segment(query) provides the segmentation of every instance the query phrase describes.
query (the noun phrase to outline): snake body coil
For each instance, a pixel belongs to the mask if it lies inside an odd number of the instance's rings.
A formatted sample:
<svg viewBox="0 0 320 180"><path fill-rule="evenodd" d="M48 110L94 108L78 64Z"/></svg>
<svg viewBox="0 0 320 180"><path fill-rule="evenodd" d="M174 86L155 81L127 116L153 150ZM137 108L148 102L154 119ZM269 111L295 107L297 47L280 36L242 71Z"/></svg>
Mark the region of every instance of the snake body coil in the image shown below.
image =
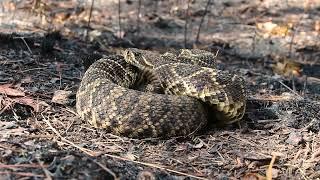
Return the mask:
<svg viewBox="0 0 320 180"><path fill-rule="evenodd" d="M85 73L82 79L77 95L77 101L76 105L77 111L81 118L85 119L94 127L106 129L110 133L136 138L155 137L168 137L186 135L190 134L203 127L208 123L209 113L215 121L223 122L227 124L232 123L241 119L245 110L245 91L244 82L242 78L236 75L215 69L214 54L201 50L182 50L160 54L149 51L134 49L127 49L120 55L109 56L101 59L92 64Z"/></svg>

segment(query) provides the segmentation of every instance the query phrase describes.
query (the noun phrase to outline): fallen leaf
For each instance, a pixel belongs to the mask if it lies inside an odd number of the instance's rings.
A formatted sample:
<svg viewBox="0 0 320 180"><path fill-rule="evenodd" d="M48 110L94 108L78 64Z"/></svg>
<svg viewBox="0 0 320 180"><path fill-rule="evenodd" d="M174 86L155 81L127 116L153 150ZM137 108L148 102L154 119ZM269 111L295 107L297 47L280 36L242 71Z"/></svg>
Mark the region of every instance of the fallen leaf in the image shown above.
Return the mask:
<svg viewBox="0 0 320 180"><path fill-rule="evenodd" d="M303 141L303 138L301 133L300 132L296 132L294 131L290 133L289 136L285 142L292 145L296 146Z"/></svg>
<svg viewBox="0 0 320 180"><path fill-rule="evenodd" d="M56 92L55 90L53 97L51 101L54 103L60 104L64 105L69 103L70 102L69 97L71 96L72 92L72 91L57 90Z"/></svg>
<svg viewBox="0 0 320 180"><path fill-rule="evenodd" d="M267 178L257 173L248 173L244 175L243 180L264 180Z"/></svg>
<svg viewBox="0 0 320 180"><path fill-rule="evenodd" d="M137 177L138 180L155 180L156 178L154 174L152 172L144 170L145 171L140 171Z"/></svg>
<svg viewBox="0 0 320 180"><path fill-rule="evenodd" d="M25 105L32 107L35 112L40 112L43 108L45 106L50 106L45 102L40 100L36 100L32 98L28 97L22 97L20 98L14 98L14 100L15 102L20 104Z"/></svg>
<svg viewBox="0 0 320 180"><path fill-rule="evenodd" d="M192 145L192 148L197 149L199 149L203 147L204 145L203 141L201 141L195 145Z"/></svg>
<svg viewBox="0 0 320 180"><path fill-rule="evenodd" d="M298 77L302 76L303 66L301 63L288 59L279 59L281 60L277 60L276 64L272 65L272 68L275 73L282 75L286 77L292 77L290 76Z"/></svg>
<svg viewBox="0 0 320 180"><path fill-rule="evenodd" d="M250 152L246 153L243 153L243 158L246 159L258 161L262 161L269 160L272 158L270 155L262 154L264 153L254 152Z"/></svg>
<svg viewBox="0 0 320 180"><path fill-rule="evenodd" d="M18 136L27 135L29 134L27 130L27 129L20 127L12 129L7 129L1 130L0 135L0 141L5 141L11 136Z"/></svg>
<svg viewBox="0 0 320 180"><path fill-rule="evenodd" d="M9 108L15 106L13 105L17 103L19 104L29 106L36 112L40 112L45 106L49 106L46 102L39 100L34 100L33 98L27 97L10 97L0 96L0 112L3 111L7 110Z"/></svg>
<svg viewBox="0 0 320 180"><path fill-rule="evenodd" d="M137 159L137 156L129 152L125 154L124 153L123 157L129 159L133 161Z"/></svg>
<svg viewBox="0 0 320 180"><path fill-rule="evenodd" d="M14 122L9 121L11 122L1 121L0 122L0 131L4 130L5 129L11 129L17 127L16 123Z"/></svg>
<svg viewBox="0 0 320 180"><path fill-rule="evenodd" d="M277 24L270 21L269 22L259 23L256 24L257 29L262 32L264 37L267 38L271 36L278 36L283 37L288 35L290 31L293 26L293 24L292 23L282 24Z"/></svg>
<svg viewBox="0 0 320 180"><path fill-rule="evenodd" d="M12 88L12 86L11 88L12 84L2 84L4 85L0 85L0 94L4 94L8 96L25 96L25 93L20 90Z"/></svg>

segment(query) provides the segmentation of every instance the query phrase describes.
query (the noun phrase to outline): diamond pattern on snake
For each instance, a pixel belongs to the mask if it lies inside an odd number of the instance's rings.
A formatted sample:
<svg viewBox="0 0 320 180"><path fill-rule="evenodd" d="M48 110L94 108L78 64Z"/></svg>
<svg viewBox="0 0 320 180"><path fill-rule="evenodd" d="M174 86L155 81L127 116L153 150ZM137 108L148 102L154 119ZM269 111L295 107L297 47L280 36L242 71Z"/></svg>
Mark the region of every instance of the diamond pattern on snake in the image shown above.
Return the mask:
<svg viewBox="0 0 320 180"><path fill-rule="evenodd" d="M215 55L208 51L192 49L183 49L167 52L163 54L151 51L130 48L122 51L121 55L111 55L100 59L95 62L88 68L83 77L76 95L76 109L81 118L85 120L95 127L104 129L108 132L113 134L135 138L163 137L186 136L192 134L201 129L205 128L209 121L230 124L238 121L243 117L246 102L245 85L243 78L235 74L225 71L216 69Z"/></svg>

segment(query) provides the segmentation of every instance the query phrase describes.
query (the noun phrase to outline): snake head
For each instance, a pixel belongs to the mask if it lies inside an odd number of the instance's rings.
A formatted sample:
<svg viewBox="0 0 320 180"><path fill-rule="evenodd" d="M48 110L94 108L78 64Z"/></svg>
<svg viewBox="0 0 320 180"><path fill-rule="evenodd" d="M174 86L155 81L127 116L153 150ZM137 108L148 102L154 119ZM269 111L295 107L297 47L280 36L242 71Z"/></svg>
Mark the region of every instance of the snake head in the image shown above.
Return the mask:
<svg viewBox="0 0 320 180"><path fill-rule="evenodd" d="M152 63L145 58L149 57L147 55L148 51L146 51L134 48L130 48L123 51L122 54L126 62L139 68L140 69L153 69L154 67Z"/></svg>

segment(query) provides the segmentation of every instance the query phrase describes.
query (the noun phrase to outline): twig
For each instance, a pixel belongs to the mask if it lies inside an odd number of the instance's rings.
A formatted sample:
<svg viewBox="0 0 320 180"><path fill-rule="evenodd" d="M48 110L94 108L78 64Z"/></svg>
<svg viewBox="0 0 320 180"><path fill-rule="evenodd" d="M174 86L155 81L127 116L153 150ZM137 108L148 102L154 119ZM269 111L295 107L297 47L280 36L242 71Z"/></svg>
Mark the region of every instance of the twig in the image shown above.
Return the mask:
<svg viewBox="0 0 320 180"><path fill-rule="evenodd" d="M279 83L285 87L290 91L299 97L299 98L304 99L304 98L295 91L293 90L281 81L279 80L277 80Z"/></svg>
<svg viewBox="0 0 320 180"><path fill-rule="evenodd" d="M120 160L132 162L138 164L147 166L163 170L181 175L193 178L204 180L208 179L192 175L167 168L159 165L148 163L132 160L118 156L109 154L104 154L105 156L113 158ZM95 152L85 148L79 146L61 136L60 134L42 114L43 119L54 133L65 143L71 145L85 153L90 156L92 156L94 157L98 155L99 154Z"/></svg>
<svg viewBox="0 0 320 180"><path fill-rule="evenodd" d="M276 159L277 156L274 154L273 154L272 158L267 170L266 175L266 179L268 180L272 180L272 168Z"/></svg>
<svg viewBox="0 0 320 180"><path fill-rule="evenodd" d="M89 16L87 26L87 28L89 28L91 20L94 3L94 0L91 0L91 4Z"/></svg>
<svg viewBox="0 0 320 180"><path fill-rule="evenodd" d="M0 176L1 174L8 175L6 174L11 174L19 176L31 177L35 178L36 177L42 178L46 178L44 177L46 176L37 174L30 173L16 172L10 172L6 171L4 172L0 172Z"/></svg>
<svg viewBox="0 0 320 180"><path fill-rule="evenodd" d="M292 55L292 47L296 32L300 24L302 17L303 16L301 16L298 21L297 26L296 24L296 28L293 28L293 32L290 43L289 48L289 56L291 59Z"/></svg>
<svg viewBox="0 0 320 180"><path fill-rule="evenodd" d="M252 45L252 55L254 56L255 55L256 45L255 44L257 36L257 30L255 27L254 32L254 33Z"/></svg>
<svg viewBox="0 0 320 180"><path fill-rule="evenodd" d="M119 38L123 38L121 36L122 29L121 31L121 4L120 0L118 0L118 21L119 25L118 23L119 29Z"/></svg>
<svg viewBox="0 0 320 180"><path fill-rule="evenodd" d="M141 15L141 0L139 0L138 3L138 8L137 23L137 35L138 37L140 33L140 29Z"/></svg>
<svg viewBox="0 0 320 180"><path fill-rule="evenodd" d="M306 97L306 90L308 82L308 76L304 76L303 90L303 97Z"/></svg>
<svg viewBox="0 0 320 180"><path fill-rule="evenodd" d="M41 114L43 118L44 122L46 122L46 123L55 134L63 141L68 144L73 146L87 154L91 156L96 156L99 154L95 152L85 148L81 147L66 139L62 136L60 134L51 124L49 121L49 120L46 119L43 114Z"/></svg>
<svg viewBox="0 0 320 180"><path fill-rule="evenodd" d="M118 179L115 173L105 166L99 162L98 162L93 159L89 159L98 165L104 170L109 173L109 174L113 176L114 179Z"/></svg>
<svg viewBox="0 0 320 180"><path fill-rule="evenodd" d="M307 177L305 173L299 166L291 164L283 164L286 166L292 167L298 169L301 175L304 180L309 180L311 179Z"/></svg>
<svg viewBox="0 0 320 180"><path fill-rule="evenodd" d="M230 137L234 138L241 141L254 147L255 147L257 146L253 143L252 143L249 141L245 139L243 139L239 137L233 136L235 135L230 135Z"/></svg>
<svg viewBox="0 0 320 180"><path fill-rule="evenodd" d="M42 166L38 164L0 164L0 168L6 168L10 169L15 168L37 168L48 167L48 165L42 165Z"/></svg>
<svg viewBox="0 0 320 180"><path fill-rule="evenodd" d="M204 19L207 13L209 6L211 2L211 0L208 0L205 8L205 11L201 19L198 30L196 38L196 43L199 43L200 33L202 25L204 21Z"/></svg>
<svg viewBox="0 0 320 180"><path fill-rule="evenodd" d="M26 46L30 54L32 54L32 52L30 48L24 38L25 37L13 37L13 39L21 39Z"/></svg>
<svg viewBox="0 0 320 180"><path fill-rule="evenodd" d="M48 68L46 67L44 68L41 67L37 68L32 68L20 71L23 73L30 71L39 70L43 70Z"/></svg>
<svg viewBox="0 0 320 180"><path fill-rule="evenodd" d="M187 8L185 16L185 20L184 35L184 48L188 47L187 46L187 31L188 23L189 15L190 1L192 0L188 0L187 4Z"/></svg>
<svg viewBox="0 0 320 180"><path fill-rule="evenodd" d="M126 161L127 161L138 164L146 166L155 168L163 170L174 173L185 176L192 178L204 180L207 180L207 178L204 178L196 176L189 174L174 170L170 169L167 168L156 164L148 163L132 160L118 156L109 154L104 154L105 156L121 160Z"/></svg>
<svg viewBox="0 0 320 180"><path fill-rule="evenodd" d="M52 180L52 175L49 171L43 164L43 162L41 162L37 157L36 159L37 161L44 172L46 176L45 180L46 179L47 180Z"/></svg>
<svg viewBox="0 0 320 180"><path fill-rule="evenodd" d="M59 78L61 77L62 79L73 80L81 80L81 78L75 77L61 76L59 75L61 74L56 74L45 69L44 70L49 74L55 76Z"/></svg>

